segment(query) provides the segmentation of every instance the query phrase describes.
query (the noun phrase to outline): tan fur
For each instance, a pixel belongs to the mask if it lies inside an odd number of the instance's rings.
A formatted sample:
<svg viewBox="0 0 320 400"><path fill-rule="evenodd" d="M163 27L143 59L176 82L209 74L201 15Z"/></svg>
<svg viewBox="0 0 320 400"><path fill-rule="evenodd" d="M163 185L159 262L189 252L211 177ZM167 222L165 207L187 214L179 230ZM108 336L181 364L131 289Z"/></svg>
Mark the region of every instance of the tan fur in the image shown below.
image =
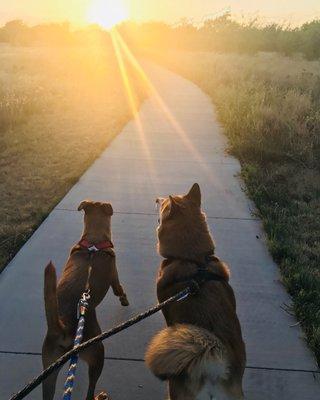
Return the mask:
<svg viewBox="0 0 320 400"><path fill-rule="evenodd" d="M119 281L114 250L110 248L94 253L90 256L88 251L77 244L72 248L67 262L63 270L59 283L57 284L56 272L52 262L45 268L44 298L48 329L43 345L42 355L44 368L46 368L59 357L72 347L77 327L77 305L80 298L85 289L89 274L89 268L91 269L89 281L90 293L89 309L86 314L86 320L84 332L84 341L102 332L97 320L95 308L103 299L111 285L115 295L119 297L121 304L125 306L129 304L125 293ZM105 241L111 241L111 216L113 212L111 204L107 203L94 202L86 200L79 205L79 211L84 209L84 229L80 240L85 239L90 243L95 244ZM100 343L81 352L79 356L87 362L89 369L89 386L86 399L93 400L96 383L101 373L104 362L104 346ZM43 384L43 400L53 400L56 381L58 373L53 373ZM96 398L102 399L106 396L104 393Z"/></svg>
<svg viewBox="0 0 320 400"><path fill-rule="evenodd" d="M226 356L226 351L220 340L207 330L198 327L194 325L181 324L177 324L161 331L154 337L149 346L146 356L146 363L155 375L161 379L167 379L184 373L192 376L199 372L198 379L202 378L207 374L209 364L214 362L218 367L219 363L221 371L227 371Z"/></svg>
<svg viewBox="0 0 320 400"><path fill-rule="evenodd" d="M201 210L201 195L199 185L195 184L187 195L172 196L160 200L160 224L158 228L158 248L160 255L166 258L160 266L157 284L158 301L161 302L185 288L190 280L197 272L198 266L206 263L209 270L222 277L222 281L209 281L203 284L199 293L183 301L169 305L163 311L169 329L157 335L147 351L146 360L152 371L160 377L168 379L170 400L199 400L211 397L217 399L243 399L242 382L246 359L245 348L242 338L241 329L236 313L236 303L233 291L229 283L229 267L216 257L212 257L208 265L205 257L216 249L207 225L205 215ZM199 341L203 344L198 346Z"/></svg>

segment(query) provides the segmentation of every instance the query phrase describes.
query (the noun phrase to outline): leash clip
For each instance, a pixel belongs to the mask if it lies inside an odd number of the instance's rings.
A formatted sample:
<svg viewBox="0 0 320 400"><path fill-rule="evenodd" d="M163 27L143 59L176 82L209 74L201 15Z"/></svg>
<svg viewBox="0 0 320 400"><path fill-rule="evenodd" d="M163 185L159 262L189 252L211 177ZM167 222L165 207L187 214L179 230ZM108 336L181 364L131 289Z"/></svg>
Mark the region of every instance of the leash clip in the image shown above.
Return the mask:
<svg viewBox="0 0 320 400"><path fill-rule="evenodd" d="M194 280L190 280L188 285L189 289L189 292L188 292L176 301L178 302L182 301L189 297L190 295L194 295L198 293L200 291L200 287L198 283Z"/></svg>
<svg viewBox="0 0 320 400"><path fill-rule="evenodd" d="M81 299L79 300L77 313L78 319L80 316L84 316L89 306L89 301L91 297L90 294L90 289L87 289L82 295Z"/></svg>
<svg viewBox="0 0 320 400"><path fill-rule="evenodd" d="M80 301L82 300L86 301L90 300L91 296L90 295L90 289L87 289L82 295L82 297Z"/></svg>
<svg viewBox="0 0 320 400"><path fill-rule="evenodd" d="M187 293L182 296L182 297L177 300L177 302L179 302L184 300L192 293L188 292Z"/></svg>
<svg viewBox="0 0 320 400"><path fill-rule="evenodd" d="M192 279L189 283L190 290L190 294L194 295L198 293L199 293L200 289L200 285L199 284L196 280Z"/></svg>

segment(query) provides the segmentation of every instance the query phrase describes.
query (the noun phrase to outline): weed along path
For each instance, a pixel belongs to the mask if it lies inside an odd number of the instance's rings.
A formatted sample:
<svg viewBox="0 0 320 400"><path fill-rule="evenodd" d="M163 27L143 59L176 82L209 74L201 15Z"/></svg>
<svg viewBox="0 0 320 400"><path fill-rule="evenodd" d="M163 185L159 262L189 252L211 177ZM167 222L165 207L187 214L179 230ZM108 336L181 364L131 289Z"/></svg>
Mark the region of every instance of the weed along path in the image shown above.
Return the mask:
<svg viewBox="0 0 320 400"><path fill-rule="evenodd" d="M121 133L90 168L48 217L0 276L0 399L5 400L41 370L41 347L46 327L43 300L43 283L44 267L51 258L60 272L71 246L80 237L83 215L75 210L82 199L88 198L111 201L115 211L112 226L119 273L129 298L130 307L123 309L110 291L98 309L98 317L103 329L109 328L146 309L156 302L155 281L159 260L156 251L156 230L157 218L154 203L157 196L186 192L195 181L200 184L203 196L203 207L207 214L210 227L215 239L218 256L230 264L239 313L247 348L248 365L245 376L245 391L247 400L314 400L320 398L320 385L315 362L302 338L302 333L292 317L281 307L291 302L280 282L278 270L267 251L260 222L252 215L253 207L241 189L241 182L237 176L240 170L238 161L225 154L226 141L217 122L210 100L193 84L159 67L149 65L146 70L155 89L151 96L143 105L136 119L128 123ZM150 339L164 324L162 315L158 314L105 342L106 358L104 369L97 388L108 390L113 400L165 399L165 385L154 378L145 367L143 360L145 348ZM80 362L73 399L83 399L87 384L86 366ZM61 372L55 397L60 399L65 374ZM36 390L28 399L41 399L41 390Z"/></svg>

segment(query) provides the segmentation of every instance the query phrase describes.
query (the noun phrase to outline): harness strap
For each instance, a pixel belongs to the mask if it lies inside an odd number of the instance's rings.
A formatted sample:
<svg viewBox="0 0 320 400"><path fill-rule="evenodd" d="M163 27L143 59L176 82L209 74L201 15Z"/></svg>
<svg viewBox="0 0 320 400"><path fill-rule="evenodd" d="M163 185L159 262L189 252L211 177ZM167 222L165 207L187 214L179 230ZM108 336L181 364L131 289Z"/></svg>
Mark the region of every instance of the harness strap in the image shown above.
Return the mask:
<svg viewBox="0 0 320 400"><path fill-rule="evenodd" d="M194 280L198 282L203 283L207 281L226 281L224 277L212 271L211 271L207 268L199 267L197 273L191 278Z"/></svg>
<svg viewBox="0 0 320 400"><path fill-rule="evenodd" d="M226 282L226 280L221 276L215 273L208 270L204 271L199 271L194 275L188 279L180 282L185 282L191 289L192 294L196 294L200 292L201 286L207 282L211 281Z"/></svg>
<svg viewBox="0 0 320 400"><path fill-rule="evenodd" d="M197 272L188 278L184 278L180 280L176 280L175 283L187 283L188 285L197 289L196 291L199 292L201 286L205 283L210 281L225 282L227 281L225 277L218 274L218 273L211 271L208 267L209 263L216 261L220 261L215 255L211 254L206 255L205 260L206 260L204 264L199 264L194 261L190 260L184 260L197 265Z"/></svg>

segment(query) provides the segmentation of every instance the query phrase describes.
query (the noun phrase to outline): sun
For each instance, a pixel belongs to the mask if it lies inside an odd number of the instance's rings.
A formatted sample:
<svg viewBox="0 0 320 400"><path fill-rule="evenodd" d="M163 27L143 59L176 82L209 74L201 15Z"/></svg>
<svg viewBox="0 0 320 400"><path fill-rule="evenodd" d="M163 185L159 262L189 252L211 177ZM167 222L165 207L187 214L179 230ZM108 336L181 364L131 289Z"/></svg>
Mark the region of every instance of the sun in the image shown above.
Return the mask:
<svg viewBox="0 0 320 400"><path fill-rule="evenodd" d="M127 8L122 0L92 0L88 9L87 18L88 22L98 24L105 28L110 29L115 25L124 20L128 18L128 12Z"/></svg>

